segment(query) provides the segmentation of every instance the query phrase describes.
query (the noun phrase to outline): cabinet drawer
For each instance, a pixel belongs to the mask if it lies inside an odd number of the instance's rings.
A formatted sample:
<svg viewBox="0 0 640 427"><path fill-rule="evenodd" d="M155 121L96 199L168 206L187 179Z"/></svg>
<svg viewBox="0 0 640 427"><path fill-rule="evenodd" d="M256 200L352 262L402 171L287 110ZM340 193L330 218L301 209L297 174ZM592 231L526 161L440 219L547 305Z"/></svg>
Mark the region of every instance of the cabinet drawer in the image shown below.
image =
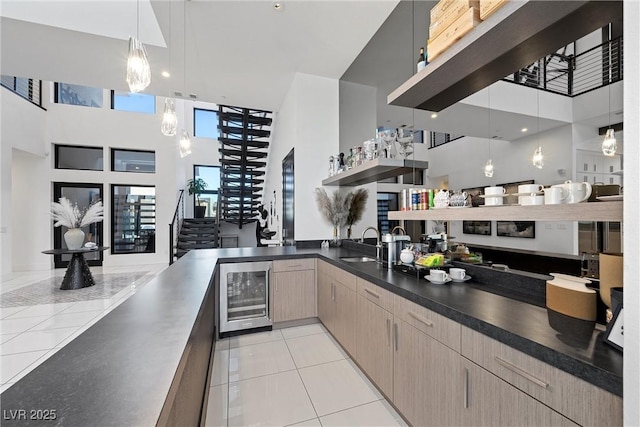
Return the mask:
<svg viewBox="0 0 640 427"><path fill-rule="evenodd" d="M299 259L277 260L273 260L273 271L276 272L296 271L305 270L315 270L315 260L312 258L297 258Z"/></svg>
<svg viewBox="0 0 640 427"><path fill-rule="evenodd" d="M456 351L460 351L460 324L397 295L394 295L394 315L423 332L432 337Z"/></svg>
<svg viewBox="0 0 640 427"><path fill-rule="evenodd" d="M349 289L355 292L357 291L356 276L343 270L328 263L323 261L318 261L318 272L325 274L333 281L337 281L345 286Z"/></svg>
<svg viewBox="0 0 640 427"><path fill-rule="evenodd" d="M356 278L357 286L357 290L358 294L391 313L393 312L393 294L388 291L361 278Z"/></svg>
<svg viewBox="0 0 640 427"><path fill-rule="evenodd" d="M591 426L609 425L608 426L622 425L622 399L617 396L563 371L466 327L462 327L462 355L474 362L580 425Z"/></svg>

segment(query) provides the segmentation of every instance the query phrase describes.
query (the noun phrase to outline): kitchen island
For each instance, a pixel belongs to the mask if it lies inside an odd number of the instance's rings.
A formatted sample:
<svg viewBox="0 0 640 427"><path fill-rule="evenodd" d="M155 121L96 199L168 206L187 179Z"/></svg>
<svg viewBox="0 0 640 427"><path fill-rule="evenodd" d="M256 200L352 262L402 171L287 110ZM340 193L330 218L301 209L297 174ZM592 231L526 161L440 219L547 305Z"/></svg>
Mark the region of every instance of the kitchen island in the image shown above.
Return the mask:
<svg viewBox="0 0 640 427"><path fill-rule="evenodd" d="M207 378L213 337L213 319L217 310L214 294L215 276L218 263L257 261L297 258L317 258L462 325L618 396L622 396L622 354L604 344L600 339L601 331L595 330L586 345L576 345L549 326L546 309L516 301L480 290L481 284L471 282L448 285L436 285L389 270L375 263L346 263L339 258L361 255L356 251L343 248L321 249L297 249L293 247L193 250L160 274L130 298L2 394L0 398L3 414L16 413L8 411L26 410L26 419L3 419L3 425L58 425L73 426L102 425L168 425L186 413L197 421ZM55 420L29 419L30 410L55 410Z"/></svg>

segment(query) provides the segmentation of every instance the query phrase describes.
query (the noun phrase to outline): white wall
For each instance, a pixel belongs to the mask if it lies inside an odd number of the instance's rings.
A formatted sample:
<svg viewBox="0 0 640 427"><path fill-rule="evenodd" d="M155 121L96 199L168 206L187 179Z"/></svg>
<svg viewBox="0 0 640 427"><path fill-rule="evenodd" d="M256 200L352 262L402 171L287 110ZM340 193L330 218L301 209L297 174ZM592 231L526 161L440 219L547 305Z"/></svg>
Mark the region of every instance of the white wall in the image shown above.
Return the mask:
<svg viewBox="0 0 640 427"><path fill-rule="evenodd" d="M624 352L624 424L628 426L640 426L640 406L636 403L640 401L640 366L637 362L640 358L640 290L637 279L640 275L640 268L636 255L640 250L640 223L637 219L640 206L640 145L636 143L640 138L640 125L637 119L640 115L640 83L637 77L640 73L640 12L640 2L626 0L623 4L624 10L624 54L625 58L624 73L625 88L624 105L625 116L631 118L625 122L625 135L627 140L636 142L627 146L624 157L625 191L624 217L628 219L624 224L624 251L632 256L625 257L624 266L625 293L624 298L624 333L625 337Z"/></svg>
<svg viewBox="0 0 640 427"><path fill-rule="evenodd" d="M349 148L360 145L367 140L375 137L375 132L377 127L376 116L376 88L371 86L363 85L345 81L339 81L339 134L340 138L339 151L348 154Z"/></svg>
<svg viewBox="0 0 640 427"><path fill-rule="evenodd" d="M573 177L573 143L572 126L563 126L534 136L522 138L514 142L466 137L428 151L429 168L426 186L432 188L442 187L443 182L448 182L448 189L459 190L465 188L481 187L533 179L536 183L547 185L561 183ZM450 234L461 242L558 253L577 254L576 225L570 222L536 222L536 237L532 239L509 238L496 236L496 223L492 223L492 236L462 234L462 221L453 221ZM545 159L544 169L537 169L531 163L531 158L538 143L542 146ZM489 141L491 156L495 169L494 175L491 179L484 176L482 168L489 157ZM565 176L559 174L557 170L565 170Z"/></svg>
<svg viewBox="0 0 640 427"><path fill-rule="evenodd" d="M82 182L102 184L105 208L104 241L109 246L111 241L111 184L134 185L153 185L156 189L156 253L111 255L110 250L104 253L104 266L166 263L169 256L167 224L171 222L176 204L179 189L184 187L186 180L192 177L193 164L218 165L218 141L193 137L192 155L181 160L177 148L177 137L164 137L159 130L164 98L157 98L156 115L151 115L110 110L109 91L104 90L104 108L81 107L52 103L51 84L43 83L43 110L10 93L4 93L2 99L2 226L8 231L2 234L2 258L3 272L43 269L52 268L52 257L40 252L53 247L53 232L49 215L49 204L53 196L53 182ZM95 146L104 148L104 171L86 171L54 169L54 144ZM141 174L110 171L110 148L153 150L156 154L156 174ZM186 117L180 100L176 104L180 130L186 124L187 131L193 136L191 104L188 100ZM192 201L187 199L187 217L192 213ZM23 224L29 224L29 230L24 230Z"/></svg>

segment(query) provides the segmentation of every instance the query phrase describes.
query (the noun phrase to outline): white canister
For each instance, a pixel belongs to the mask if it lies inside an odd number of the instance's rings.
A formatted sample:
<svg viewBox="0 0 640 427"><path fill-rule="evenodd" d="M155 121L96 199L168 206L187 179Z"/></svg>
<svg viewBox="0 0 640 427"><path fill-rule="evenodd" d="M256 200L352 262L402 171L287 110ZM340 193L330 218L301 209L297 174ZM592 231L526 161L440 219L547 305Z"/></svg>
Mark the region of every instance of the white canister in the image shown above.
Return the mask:
<svg viewBox="0 0 640 427"><path fill-rule="evenodd" d="M409 264L413 262L414 260L414 255L413 251L407 248L408 249L403 249L400 254L400 260L402 263Z"/></svg>
<svg viewBox="0 0 640 427"><path fill-rule="evenodd" d="M564 203L567 196L567 191L562 187L552 186L544 189L544 204L560 204Z"/></svg>

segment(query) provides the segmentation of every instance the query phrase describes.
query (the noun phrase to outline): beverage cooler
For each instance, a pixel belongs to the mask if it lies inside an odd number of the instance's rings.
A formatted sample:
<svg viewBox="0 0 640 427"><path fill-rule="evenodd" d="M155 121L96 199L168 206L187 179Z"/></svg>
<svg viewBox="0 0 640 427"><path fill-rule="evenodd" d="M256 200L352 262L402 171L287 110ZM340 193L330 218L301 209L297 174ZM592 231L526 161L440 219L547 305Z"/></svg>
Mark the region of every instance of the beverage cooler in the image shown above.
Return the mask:
<svg viewBox="0 0 640 427"><path fill-rule="evenodd" d="M269 310L269 278L272 262L255 262L220 264L220 309L219 314L220 326L219 333L226 333L248 329L259 328L272 325Z"/></svg>

